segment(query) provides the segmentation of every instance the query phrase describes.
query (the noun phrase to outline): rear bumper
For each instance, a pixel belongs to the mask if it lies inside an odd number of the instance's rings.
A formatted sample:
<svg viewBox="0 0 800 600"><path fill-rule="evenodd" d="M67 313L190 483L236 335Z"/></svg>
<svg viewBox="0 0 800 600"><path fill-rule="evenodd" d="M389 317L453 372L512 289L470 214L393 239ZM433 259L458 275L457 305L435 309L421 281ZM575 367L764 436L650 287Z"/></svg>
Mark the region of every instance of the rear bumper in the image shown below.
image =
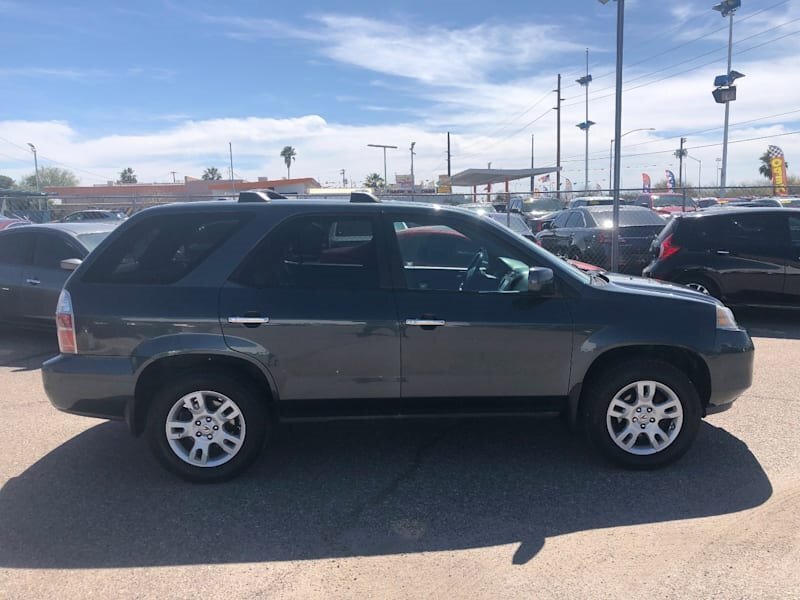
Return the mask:
<svg viewBox="0 0 800 600"><path fill-rule="evenodd" d="M129 412L134 397L136 380L130 359L122 357L99 357L61 354L42 364L42 376L45 392L55 408L68 413L106 419L130 421Z"/></svg>
<svg viewBox="0 0 800 600"><path fill-rule="evenodd" d="M711 414L725 410L743 393L751 386L753 375L754 349L753 343L746 331L742 330L729 331L725 330L718 330L716 348L714 355L705 357L710 373L711 392L706 412Z"/></svg>

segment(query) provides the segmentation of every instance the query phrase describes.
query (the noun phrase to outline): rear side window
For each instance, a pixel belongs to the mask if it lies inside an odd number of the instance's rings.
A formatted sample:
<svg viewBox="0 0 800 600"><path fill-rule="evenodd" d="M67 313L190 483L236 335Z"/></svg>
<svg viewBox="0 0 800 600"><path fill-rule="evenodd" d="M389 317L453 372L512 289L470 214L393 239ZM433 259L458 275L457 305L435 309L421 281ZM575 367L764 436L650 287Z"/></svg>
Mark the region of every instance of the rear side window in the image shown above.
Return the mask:
<svg viewBox="0 0 800 600"><path fill-rule="evenodd" d="M253 288L292 288L328 290L333 289L374 289L379 287L379 273L373 220L360 217L306 215L290 219L276 227L245 260L230 280Z"/></svg>
<svg viewBox="0 0 800 600"><path fill-rule="evenodd" d="M702 247L742 249L772 247L785 243L788 233L786 226L786 220L779 215L768 213L758 213L746 214L740 213L731 215L721 215L703 219L697 228L696 234L697 240Z"/></svg>
<svg viewBox="0 0 800 600"><path fill-rule="evenodd" d="M13 234L0 235L0 264L9 265L16 265L31 264L33 252L34 236L26 233L24 234L17 233Z"/></svg>
<svg viewBox="0 0 800 600"><path fill-rule="evenodd" d="M69 242L60 236L55 234L41 233L38 237L34 259L34 264L41 267L51 269L59 269L61 260L73 258L81 259L85 256L86 252L77 248L77 245Z"/></svg>
<svg viewBox="0 0 800 600"><path fill-rule="evenodd" d="M98 258L84 277L84 281L96 283L152 284L169 284L177 282L195 269L237 230L249 215L237 214L200 213L164 215L141 220L118 237Z"/></svg>
<svg viewBox="0 0 800 600"><path fill-rule="evenodd" d="M570 228L581 228L585 226L585 221L583 215L579 212L574 212L570 214L566 222L565 227Z"/></svg>

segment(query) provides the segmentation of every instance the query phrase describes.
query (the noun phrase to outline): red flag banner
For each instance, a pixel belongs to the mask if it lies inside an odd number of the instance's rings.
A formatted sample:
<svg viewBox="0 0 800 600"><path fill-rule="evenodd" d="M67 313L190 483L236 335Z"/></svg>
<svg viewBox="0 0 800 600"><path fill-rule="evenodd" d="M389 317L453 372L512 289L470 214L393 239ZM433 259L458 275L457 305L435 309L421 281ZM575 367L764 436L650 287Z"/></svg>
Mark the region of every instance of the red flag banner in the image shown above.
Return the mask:
<svg viewBox="0 0 800 600"><path fill-rule="evenodd" d="M788 196L786 165L784 154L781 148L770 144L768 151L772 176L773 192L775 196Z"/></svg>
<svg viewBox="0 0 800 600"><path fill-rule="evenodd" d="M649 193L651 190L651 179L648 173L642 173L642 178L643 182L642 187L642 192L645 193Z"/></svg>

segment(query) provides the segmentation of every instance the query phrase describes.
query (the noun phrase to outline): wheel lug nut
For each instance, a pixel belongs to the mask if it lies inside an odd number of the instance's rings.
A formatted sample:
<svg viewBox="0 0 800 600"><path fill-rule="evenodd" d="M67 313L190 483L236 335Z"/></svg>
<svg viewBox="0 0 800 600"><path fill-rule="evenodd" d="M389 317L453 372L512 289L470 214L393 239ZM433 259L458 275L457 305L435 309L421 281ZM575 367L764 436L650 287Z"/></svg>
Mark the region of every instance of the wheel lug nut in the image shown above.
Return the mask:
<svg viewBox="0 0 800 600"><path fill-rule="evenodd" d="M648 408L647 411L647 412L651 413L649 412L652 412L653 409L652 408Z"/></svg>
<svg viewBox="0 0 800 600"><path fill-rule="evenodd" d="M654 417L653 419L652 417L650 420L651 423L654 423L655 421Z"/></svg>
<svg viewBox="0 0 800 600"><path fill-rule="evenodd" d="M206 417L206 422L211 422L212 419L210 417Z"/></svg>
<svg viewBox="0 0 800 600"><path fill-rule="evenodd" d="M208 436L207 434L207 439L210 440L214 439L213 438L213 435L209 434Z"/></svg>
<svg viewBox="0 0 800 600"><path fill-rule="evenodd" d="M639 421L638 420L638 418L637 417L633 417L632 421L635 422Z"/></svg>
<svg viewBox="0 0 800 600"><path fill-rule="evenodd" d="M644 429L646 428L646 425L645 424L641 424L641 428Z"/></svg>
<svg viewBox="0 0 800 600"><path fill-rule="evenodd" d="M198 426L202 425L201 424L201 421L197 420L196 422L195 420L195 425Z"/></svg>
<svg viewBox="0 0 800 600"><path fill-rule="evenodd" d="M636 411L640 413L641 411L642 413L642 411L641 407L637 408Z"/></svg>
<svg viewBox="0 0 800 600"><path fill-rule="evenodd" d="M213 428L214 431L216 431L220 428L216 425L214 425Z"/></svg>
<svg viewBox="0 0 800 600"><path fill-rule="evenodd" d="M201 437L203 435L199 432L197 432L196 435L197 437Z"/></svg>

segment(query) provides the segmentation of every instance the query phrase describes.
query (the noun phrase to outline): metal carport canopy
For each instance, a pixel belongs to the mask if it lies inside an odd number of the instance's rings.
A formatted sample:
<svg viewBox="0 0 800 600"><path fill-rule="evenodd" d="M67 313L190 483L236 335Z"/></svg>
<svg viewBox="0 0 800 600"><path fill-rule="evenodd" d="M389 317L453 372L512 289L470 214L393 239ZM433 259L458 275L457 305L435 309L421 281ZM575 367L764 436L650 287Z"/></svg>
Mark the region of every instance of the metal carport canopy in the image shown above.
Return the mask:
<svg viewBox="0 0 800 600"><path fill-rule="evenodd" d="M523 169L468 169L452 176L451 181L452 186L466 187L481 186L528 178L558 171L556 167L541 167L543 168Z"/></svg>

